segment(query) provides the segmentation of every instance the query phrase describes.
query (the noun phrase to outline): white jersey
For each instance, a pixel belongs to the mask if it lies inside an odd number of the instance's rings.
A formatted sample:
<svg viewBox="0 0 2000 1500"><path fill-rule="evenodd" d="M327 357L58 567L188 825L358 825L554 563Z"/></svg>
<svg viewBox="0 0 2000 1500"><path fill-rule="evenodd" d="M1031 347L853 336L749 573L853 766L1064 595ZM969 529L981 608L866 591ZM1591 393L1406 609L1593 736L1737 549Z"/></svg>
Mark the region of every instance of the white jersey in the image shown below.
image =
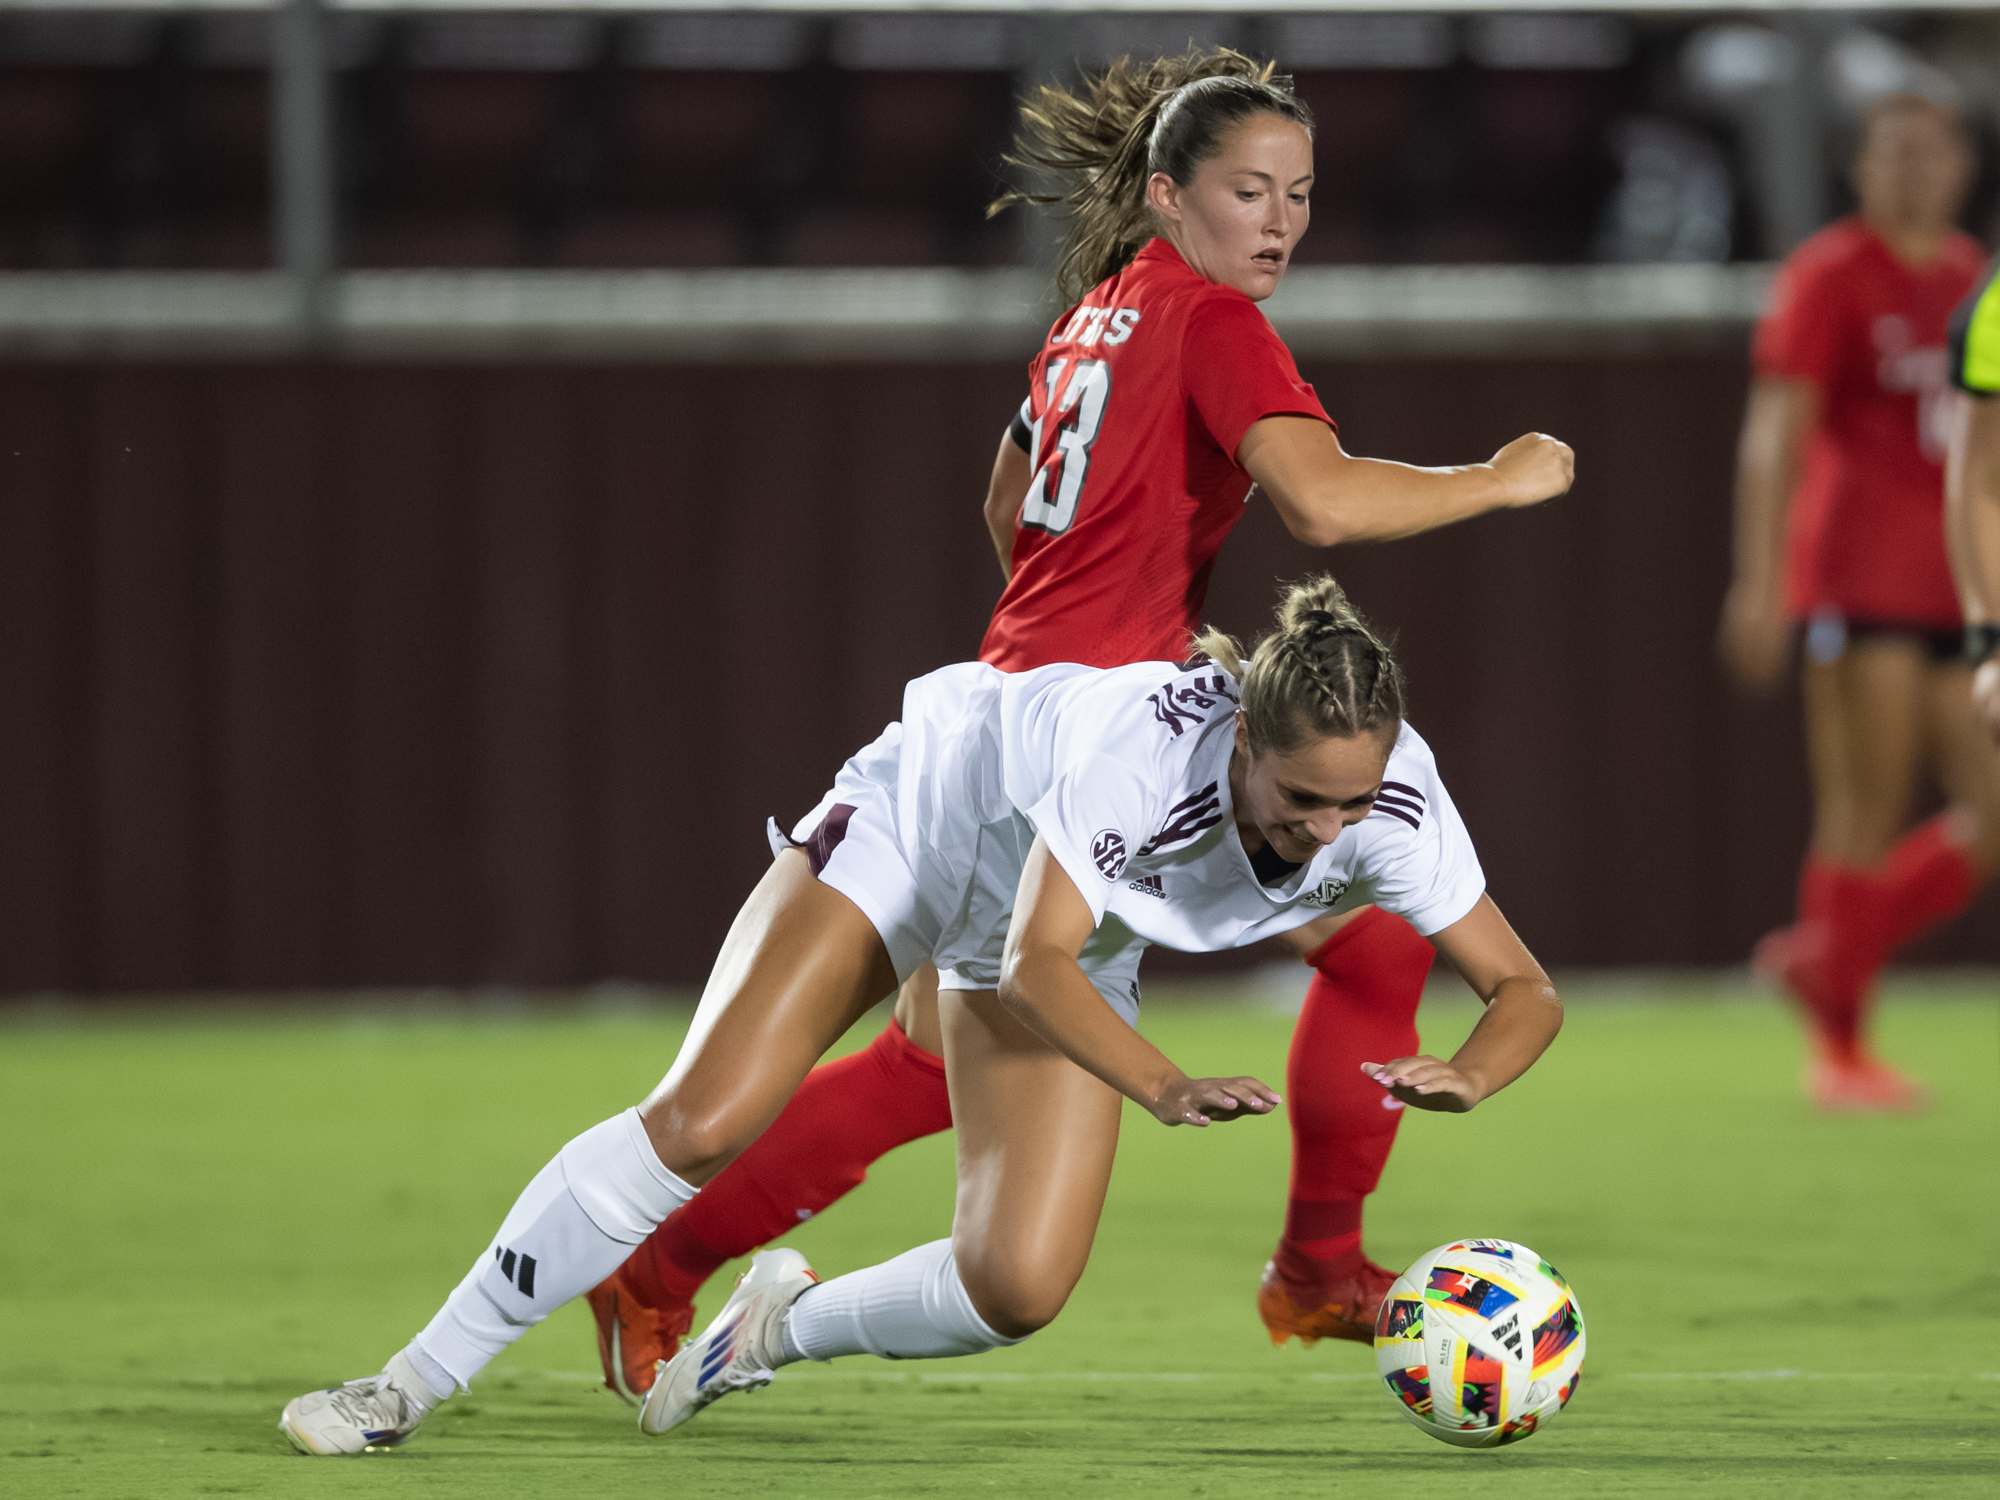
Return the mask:
<svg viewBox="0 0 2000 1500"><path fill-rule="evenodd" d="M1000 695L1007 792L1102 920L1109 913L1147 940L1192 953L1240 946L1281 933L1326 912L1378 903L1428 935L1464 916L1484 890L1483 876L1465 829L1439 780L1428 745L1405 724L1392 753L1377 809L1289 874L1268 885L1259 879L1238 835L1229 786L1238 685L1217 667L1147 663L1105 671L1059 666L1009 677Z"/></svg>
<svg viewBox="0 0 2000 1500"><path fill-rule="evenodd" d="M1421 737L1406 724L1397 738L1375 809L1306 862L1268 883L1260 879L1238 836L1228 784L1238 684L1207 662L1192 668L1149 662L1107 670L1060 664L1011 675L980 663L953 666L916 680L906 688L903 720L847 764L831 793L793 831L820 876L855 899L881 932L901 977L926 957L948 972L946 987L992 988L1021 869L1038 834L1089 904L1098 928L1080 960L1118 1010L1136 1014L1136 957L1149 942L1196 953L1242 946L1290 930L1326 912L1377 903L1429 936L1467 914L1485 888L1475 852Z"/></svg>

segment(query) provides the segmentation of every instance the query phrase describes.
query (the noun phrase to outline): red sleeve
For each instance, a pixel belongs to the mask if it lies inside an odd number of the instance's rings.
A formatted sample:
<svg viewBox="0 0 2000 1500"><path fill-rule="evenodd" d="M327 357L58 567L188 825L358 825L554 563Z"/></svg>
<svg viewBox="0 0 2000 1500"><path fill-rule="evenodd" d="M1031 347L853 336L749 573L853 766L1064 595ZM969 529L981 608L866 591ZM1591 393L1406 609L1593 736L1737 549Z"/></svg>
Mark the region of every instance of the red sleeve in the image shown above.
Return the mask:
<svg viewBox="0 0 2000 1500"><path fill-rule="evenodd" d="M1245 434L1256 421L1272 415L1302 415L1334 425L1310 385L1301 379L1289 350L1253 302L1238 296L1205 298L1188 316L1182 353L1183 386L1211 435L1232 460Z"/></svg>
<svg viewBox="0 0 2000 1500"><path fill-rule="evenodd" d="M1757 325L1752 362L1757 375L1782 379L1810 379L1826 383L1836 371L1847 299L1843 261L1829 256L1811 255L1787 260L1773 282L1769 306Z"/></svg>

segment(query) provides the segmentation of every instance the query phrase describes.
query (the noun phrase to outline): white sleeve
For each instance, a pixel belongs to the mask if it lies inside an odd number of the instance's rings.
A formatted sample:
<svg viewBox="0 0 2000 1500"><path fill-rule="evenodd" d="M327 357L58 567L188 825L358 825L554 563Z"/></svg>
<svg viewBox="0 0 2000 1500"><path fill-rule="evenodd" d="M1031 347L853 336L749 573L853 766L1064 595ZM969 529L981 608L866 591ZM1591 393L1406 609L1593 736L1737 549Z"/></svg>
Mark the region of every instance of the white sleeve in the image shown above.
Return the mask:
<svg viewBox="0 0 2000 1500"><path fill-rule="evenodd" d="M1389 821L1363 848L1355 882L1362 902L1370 901L1408 921L1422 935L1430 937L1467 914L1485 891L1484 875L1464 823L1440 781L1431 776L1424 789L1424 810L1414 831L1403 826L1407 819Z"/></svg>
<svg viewBox="0 0 2000 1500"><path fill-rule="evenodd" d="M1094 924L1102 922L1111 892L1158 817L1158 795L1126 764L1102 753L1090 755L1061 774L1041 800L1024 813L1091 907Z"/></svg>

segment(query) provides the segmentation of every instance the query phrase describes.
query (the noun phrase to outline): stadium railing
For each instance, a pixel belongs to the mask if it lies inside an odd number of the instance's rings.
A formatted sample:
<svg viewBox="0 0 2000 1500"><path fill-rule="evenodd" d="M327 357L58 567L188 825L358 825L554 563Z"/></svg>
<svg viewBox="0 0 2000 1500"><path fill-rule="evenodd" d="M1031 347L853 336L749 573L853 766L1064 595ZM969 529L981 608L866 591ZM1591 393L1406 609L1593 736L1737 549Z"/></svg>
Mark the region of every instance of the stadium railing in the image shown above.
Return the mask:
<svg viewBox="0 0 2000 1500"><path fill-rule="evenodd" d="M1018 270L939 270L508 271L356 271L330 277L314 342L302 344L295 280L279 272L69 272L0 274L0 358L232 358L280 355L305 349L364 358L582 358L765 361L877 358L980 359L1028 356L1054 315L1044 275ZM1648 265L1644 266L1299 267L1266 306L1275 326L1300 356L1495 355L1641 352L1739 342L1762 304L1771 271L1767 266Z"/></svg>

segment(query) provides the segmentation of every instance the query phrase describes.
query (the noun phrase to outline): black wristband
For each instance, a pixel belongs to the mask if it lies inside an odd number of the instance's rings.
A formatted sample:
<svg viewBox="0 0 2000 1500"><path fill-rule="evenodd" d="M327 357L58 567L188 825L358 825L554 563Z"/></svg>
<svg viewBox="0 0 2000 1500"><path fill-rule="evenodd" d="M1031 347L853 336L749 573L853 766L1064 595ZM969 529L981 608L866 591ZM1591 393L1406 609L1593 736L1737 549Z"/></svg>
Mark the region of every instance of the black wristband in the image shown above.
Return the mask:
<svg viewBox="0 0 2000 1500"><path fill-rule="evenodd" d="M1008 435L1017 447L1024 453L1033 456L1033 430L1028 410L1028 404L1024 402L1023 406L1013 417L1008 430Z"/></svg>
<svg viewBox="0 0 2000 1500"><path fill-rule="evenodd" d="M1964 631L1964 654L1968 666L1976 669L2000 652L2000 624L1982 622L1966 624Z"/></svg>

